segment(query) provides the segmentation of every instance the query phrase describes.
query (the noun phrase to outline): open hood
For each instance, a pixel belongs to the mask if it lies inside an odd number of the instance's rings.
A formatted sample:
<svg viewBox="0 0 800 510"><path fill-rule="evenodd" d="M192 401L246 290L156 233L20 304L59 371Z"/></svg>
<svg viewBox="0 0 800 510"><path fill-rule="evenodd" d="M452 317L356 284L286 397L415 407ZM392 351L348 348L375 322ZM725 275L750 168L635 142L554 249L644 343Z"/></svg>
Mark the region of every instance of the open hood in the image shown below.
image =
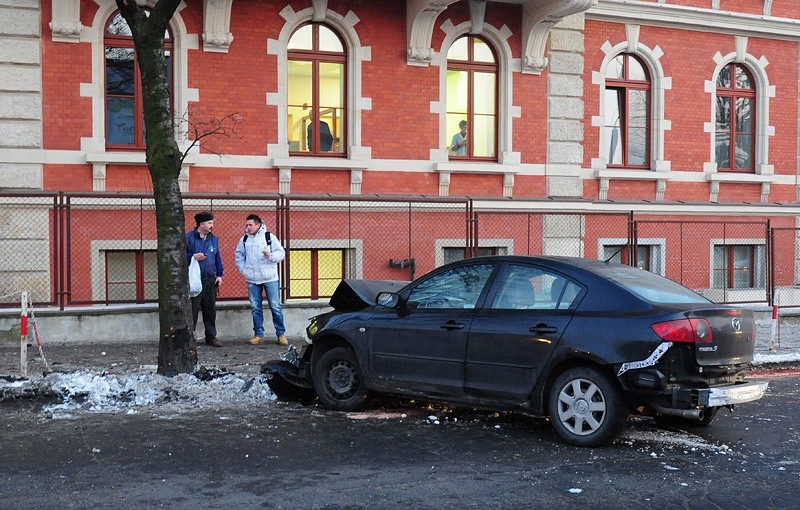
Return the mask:
<svg viewBox="0 0 800 510"><path fill-rule="evenodd" d="M377 296L380 292L397 292L410 282L404 281L372 280L365 280L343 279L339 284L333 294L329 302L330 306L337 310L358 310L366 307L375 305Z"/></svg>

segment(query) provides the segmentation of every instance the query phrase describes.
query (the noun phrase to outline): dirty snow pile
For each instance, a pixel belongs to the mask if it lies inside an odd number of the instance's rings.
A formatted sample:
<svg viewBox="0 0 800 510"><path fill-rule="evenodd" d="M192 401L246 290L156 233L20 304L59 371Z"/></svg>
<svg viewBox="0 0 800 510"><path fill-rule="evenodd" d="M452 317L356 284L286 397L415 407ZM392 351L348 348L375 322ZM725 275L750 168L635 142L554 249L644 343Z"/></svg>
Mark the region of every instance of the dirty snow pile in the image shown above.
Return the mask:
<svg viewBox="0 0 800 510"><path fill-rule="evenodd" d="M0 381L0 400L49 397L59 402L43 406L42 412L54 412L78 410L115 412L119 411L136 412L144 408L157 405L163 409L165 405L175 410L255 405L261 405L273 401L275 397L263 377L244 377L234 374L219 374L213 377L201 378L193 374L180 374L173 377L166 377L155 374L135 374L131 375L99 374L86 371L67 373L52 373L41 379L33 380Z"/></svg>

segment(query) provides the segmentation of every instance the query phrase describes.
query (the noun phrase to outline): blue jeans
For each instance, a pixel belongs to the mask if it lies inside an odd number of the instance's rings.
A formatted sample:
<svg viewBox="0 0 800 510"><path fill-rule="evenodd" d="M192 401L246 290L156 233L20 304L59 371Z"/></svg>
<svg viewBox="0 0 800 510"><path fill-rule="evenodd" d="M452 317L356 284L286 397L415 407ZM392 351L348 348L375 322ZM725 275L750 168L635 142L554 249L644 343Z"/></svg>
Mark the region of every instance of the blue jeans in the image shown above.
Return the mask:
<svg viewBox="0 0 800 510"><path fill-rule="evenodd" d="M274 281L258 284L247 282L249 298L253 322L254 336L263 337L264 333L263 322L263 292L265 291L272 317L273 324L277 337L284 335L286 331L280 299L280 288L279 281Z"/></svg>

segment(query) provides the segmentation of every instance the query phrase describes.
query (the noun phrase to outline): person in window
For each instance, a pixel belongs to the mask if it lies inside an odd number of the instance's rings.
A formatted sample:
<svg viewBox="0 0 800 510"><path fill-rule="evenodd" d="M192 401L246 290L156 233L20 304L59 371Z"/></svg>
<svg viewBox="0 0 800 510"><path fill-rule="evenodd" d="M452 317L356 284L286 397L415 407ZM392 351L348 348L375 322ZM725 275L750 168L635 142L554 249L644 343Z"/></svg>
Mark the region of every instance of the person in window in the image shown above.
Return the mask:
<svg viewBox="0 0 800 510"><path fill-rule="evenodd" d="M319 122L320 130L320 152L327 152L332 149L333 137L329 126L327 122L322 120ZM309 124L307 128L307 141L309 150L313 152L313 124Z"/></svg>
<svg viewBox="0 0 800 510"><path fill-rule="evenodd" d="M461 156L467 156L467 121L462 119L459 123L460 132L455 134L452 139L450 150L451 150L452 155Z"/></svg>
<svg viewBox="0 0 800 510"><path fill-rule="evenodd" d="M203 322L205 330L205 344L215 347L223 347L218 339L215 321L216 317L216 295L218 288L222 283L223 267L219 250L219 238L212 233L214 214L204 211L195 215L196 229L186 233L187 266L193 258L197 260L201 269L202 289L200 294L191 298L193 321L193 327L196 327L200 309L203 313Z"/></svg>

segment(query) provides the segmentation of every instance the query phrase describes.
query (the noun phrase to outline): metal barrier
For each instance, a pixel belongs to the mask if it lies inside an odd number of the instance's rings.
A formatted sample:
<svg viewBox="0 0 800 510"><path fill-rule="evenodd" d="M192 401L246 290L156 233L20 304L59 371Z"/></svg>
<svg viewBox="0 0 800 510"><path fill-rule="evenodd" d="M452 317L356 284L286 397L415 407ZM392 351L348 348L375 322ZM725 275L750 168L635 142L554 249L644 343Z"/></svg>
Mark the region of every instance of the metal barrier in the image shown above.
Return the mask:
<svg viewBox="0 0 800 510"><path fill-rule="evenodd" d="M717 302L773 304L777 297L783 306L800 306L800 257L797 250L799 235L791 217L759 221L738 221L727 217L698 218L638 219L634 213L608 213L484 210L480 200L461 197L294 195L265 194L186 194L182 197L187 231L195 226L193 215L202 210L213 211L225 270L220 300L247 300L246 284L234 265L234 249L244 233L245 216L256 212L287 249L287 257L281 266L282 300L312 300L329 298L341 278L410 280L450 261L484 255L537 254L600 258L637 266L664 275L698 291ZM19 290L27 290L36 305L66 307L84 305L156 302L157 292L155 204L151 195L134 193L0 192L4 221L0 229L0 307L17 307Z"/></svg>

